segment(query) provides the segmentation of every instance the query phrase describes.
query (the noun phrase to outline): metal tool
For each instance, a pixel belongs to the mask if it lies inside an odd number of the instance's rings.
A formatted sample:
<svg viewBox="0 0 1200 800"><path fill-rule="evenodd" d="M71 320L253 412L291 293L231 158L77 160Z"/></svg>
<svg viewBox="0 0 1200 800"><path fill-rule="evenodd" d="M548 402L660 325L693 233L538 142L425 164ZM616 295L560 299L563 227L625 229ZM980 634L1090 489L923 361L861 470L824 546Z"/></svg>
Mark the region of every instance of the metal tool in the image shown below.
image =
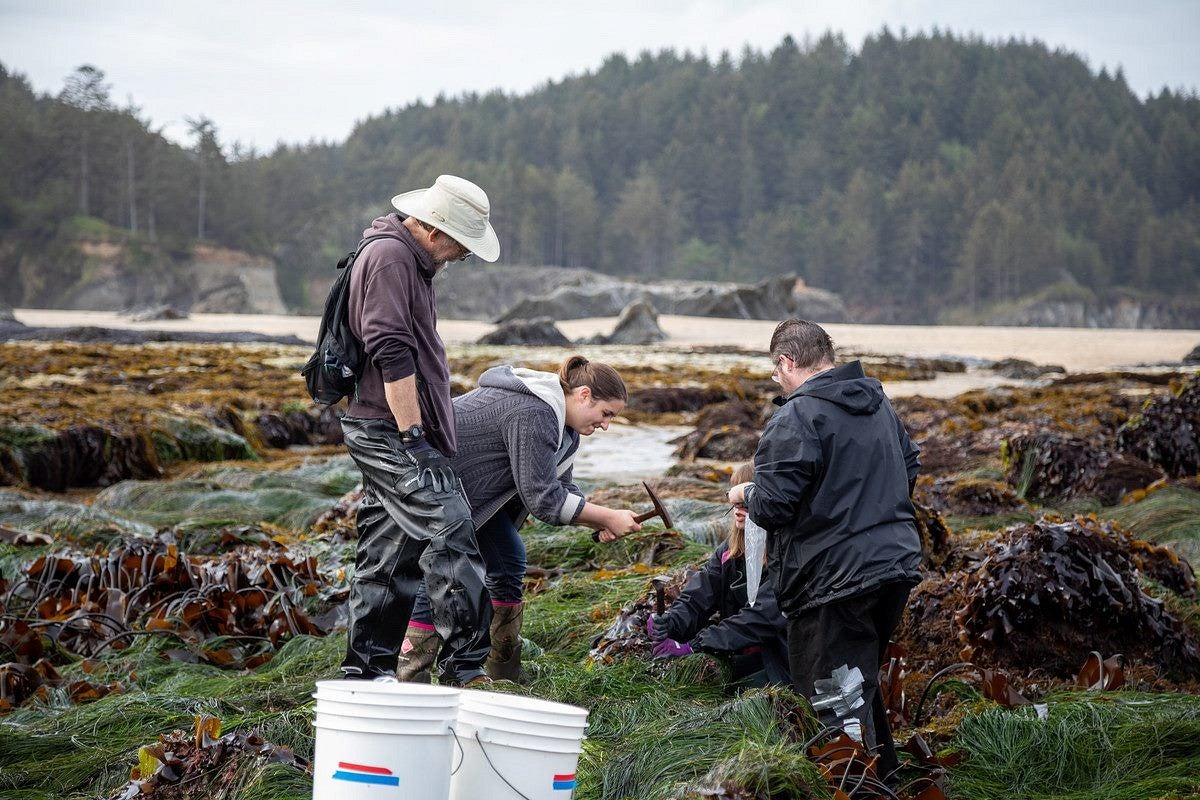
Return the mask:
<svg viewBox="0 0 1200 800"><path fill-rule="evenodd" d="M661 615L665 613L665 585L670 579L664 576L655 576L651 581L656 594L656 614Z"/></svg>
<svg viewBox="0 0 1200 800"><path fill-rule="evenodd" d="M666 529L673 529L673 524L668 510L651 487L644 480L642 484L654 506L653 510L633 517L640 524L652 518L657 517L661 518L663 524ZM593 541L599 541L600 531L595 531L592 536Z"/></svg>

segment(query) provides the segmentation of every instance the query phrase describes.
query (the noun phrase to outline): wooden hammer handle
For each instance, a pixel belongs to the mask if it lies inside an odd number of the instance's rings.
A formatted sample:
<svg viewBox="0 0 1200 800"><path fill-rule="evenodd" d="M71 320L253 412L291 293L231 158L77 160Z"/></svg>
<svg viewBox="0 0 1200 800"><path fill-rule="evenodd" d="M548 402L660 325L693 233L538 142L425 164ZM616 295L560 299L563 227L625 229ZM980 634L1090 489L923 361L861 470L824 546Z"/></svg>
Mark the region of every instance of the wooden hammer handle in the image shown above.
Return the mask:
<svg viewBox="0 0 1200 800"><path fill-rule="evenodd" d="M634 516L634 521L640 524L652 518L661 516L659 511L653 510L642 514ZM600 531L594 531L592 535L592 540L595 542L599 542Z"/></svg>

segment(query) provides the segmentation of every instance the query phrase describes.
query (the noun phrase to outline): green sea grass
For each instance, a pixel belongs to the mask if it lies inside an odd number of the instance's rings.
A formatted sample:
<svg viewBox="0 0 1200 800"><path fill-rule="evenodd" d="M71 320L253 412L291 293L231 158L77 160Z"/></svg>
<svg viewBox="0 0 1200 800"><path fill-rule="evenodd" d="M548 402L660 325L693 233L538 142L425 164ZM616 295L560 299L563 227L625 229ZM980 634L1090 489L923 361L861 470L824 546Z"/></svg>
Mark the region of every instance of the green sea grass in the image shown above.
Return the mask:
<svg viewBox="0 0 1200 800"><path fill-rule="evenodd" d="M1055 695L1047 699L1047 719L1040 719L1032 706L1009 710L996 708L964 717L951 744L967 756L950 774L951 797L963 800L991 800L1018 797L1033 800L1145 800L1200 796L1200 697L1193 695L1154 695L1120 692L1101 696L1077 693Z"/></svg>

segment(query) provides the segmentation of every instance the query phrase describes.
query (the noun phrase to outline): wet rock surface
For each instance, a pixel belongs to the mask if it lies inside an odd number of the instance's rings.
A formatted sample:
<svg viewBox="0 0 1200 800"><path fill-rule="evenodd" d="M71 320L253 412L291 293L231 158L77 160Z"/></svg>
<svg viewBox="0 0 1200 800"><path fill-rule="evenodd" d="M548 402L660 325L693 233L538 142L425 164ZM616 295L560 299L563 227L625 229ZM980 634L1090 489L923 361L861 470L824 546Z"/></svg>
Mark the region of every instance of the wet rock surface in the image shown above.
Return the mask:
<svg viewBox="0 0 1200 800"><path fill-rule="evenodd" d="M48 327L27 326L19 322L0 320L0 341L52 341L133 345L160 342L199 343L269 343L302 346L309 344L295 336L275 336L254 332L225 332L213 333L197 331L149 331L105 328L92 326Z"/></svg>
<svg viewBox="0 0 1200 800"><path fill-rule="evenodd" d="M272 448L331 445L341 442L340 418L343 407L316 407L306 402L296 370L307 348L288 348L276 345L158 345L154 347L61 343L11 343L5 346L8 368L0 383L0 484L23 485L55 490L79 486L106 486L121 480L161 477L173 464L184 461L257 460Z"/></svg>
<svg viewBox="0 0 1200 800"><path fill-rule="evenodd" d="M752 459L761 435L761 429L770 408L757 405L745 400L731 400L704 409L697 418L697 430L677 440L676 456L684 460L703 458L724 461L742 461Z"/></svg>
<svg viewBox="0 0 1200 800"><path fill-rule="evenodd" d="M554 320L548 317L539 317L527 320L522 319L506 321L495 330L478 339L479 344L550 346L568 347L572 342L556 326Z"/></svg>
<svg viewBox="0 0 1200 800"><path fill-rule="evenodd" d="M1162 396L1148 400L1138 412L1116 432L1116 447L1160 468L1172 477L1187 477L1200 473L1200 375L1193 377L1176 392L1169 396Z"/></svg>
<svg viewBox="0 0 1200 800"><path fill-rule="evenodd" d="M990 365L991 369L1001 376L1012 379L1036 379L1048 374L1065 374L1066 370L1062 366L1054 365L1039 365L1024 359L1010 358L994 362Z"/></svg>
<svg viewBox="0 0 1200 800"><path fill-rule="evenodd" d="M183 311L171 305L158 305L130 311L129 315L132 322L144 322L160 320L177 320L186 319L190 316L187 311Z"/></svg>
<svg viewBox="0 0 1200 800"><path fill-rule="evenodd" d="M665 340L669 337L658 324L658 313L652 305L645 301L634 301L622 310L612 333L606 336L599 336L588 344L611 344L638 345L651 344Z"/></svg>
<svg viewBox="0 0 1200 800"><path fill-rule="evenodd" d="M918 478L918 495L927 501L931 510L959 517L977 517L1001 515L1029 509L1029 504L1006 483L981 478L952 478L945 477L934 480Z"/></svg>
<svg viewBox="0 0 1200 800"><path fill-rule="evenodd" d="M1145 487L1166 476L1161 470L1135 457L1105 450L1082 440L1049 433L1038 433L1014 437L1006 441L1007 455L1011 465L1005 479L1023 496L1040 499L1092 496L1107 506L1117 503L1128 493Z"/></svg>

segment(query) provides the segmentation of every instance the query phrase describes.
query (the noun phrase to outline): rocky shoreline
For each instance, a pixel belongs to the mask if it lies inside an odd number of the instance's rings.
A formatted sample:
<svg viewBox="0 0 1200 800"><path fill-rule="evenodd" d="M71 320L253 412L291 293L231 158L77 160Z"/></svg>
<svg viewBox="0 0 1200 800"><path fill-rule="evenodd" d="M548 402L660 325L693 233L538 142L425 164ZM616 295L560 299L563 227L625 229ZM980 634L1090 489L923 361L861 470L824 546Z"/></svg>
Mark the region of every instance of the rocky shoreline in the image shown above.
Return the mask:
<svg viewBox="0 0 1200 800"><path fill-rule="evenodd" d="M37 720L83 719L116 748L108 754L81 729L56 747L81 765L73 781L100 797L138 789L110 770L161 735L174 748L194 748L195 777L215 764L233 771L236 748L254 746L300 777L311 753L311 683L335 675L343 644L348 578L352 574L359 477L337 442L339 410L311 407L296 372L310 348L271 343L8 342L0 344L8 370L0 381L0 635L10 661L0 666L0 708L13 740L37 753ZM1058 710L1069 688L1073 703L1092 703L1090 692L1125 687L1164 700L1200 695L1200 610L1194 569L1200 562L1200 530L1170 521L1200 516L1200 379L1191 370L1080 374L1012 362L986 365L1018 376L1007 386L940 399L916 396L895 399L898 413L923 451L915 502L924 549L923 572L881 676L900 740L916 752L959 752L962 732L995 709L1037 702ZM804 710L782 693L723 694L724 666L704 655L668 662L652 661L643 623L653 601L649 578L661 575L674 594L728 527L722 495L732 464L752 457L775 391L757 351L729 348L608 347L603 352L631 387L623 423L685 425L669 476L653 481L679 529L648 528L608 546L593 543L589 531L535 523L522 531L529 555L523 689L539 696L590 706L595 721L588 737L601 756L579 766L594 786L622 764L621 738L605 732L642 724L638 709L662 695L665 708L684 702L743 736L737 703L756 703L754 717L810 737ZM195 745L196 736L169 733L192 719L160 716L174 704L208 708L219 695L235 732L242 717L267 722L268 737L252 743L224 737L221 751ZM449 349L456 392L468 390L485 368L501 361L553 369L560 348L454 345ZM980 361L842 352L884 380L928 381L982 367ZM637 508L646 505L641 487L618 478L587 489L598 501ZM959 768L914 755L905 768L931 786ZM141 696L156 709L121 739L108 729ZM56 790L56 775L39 773L40 756L5 766L7 772ZM735 774L724 783L749 798Z"/></svg>

